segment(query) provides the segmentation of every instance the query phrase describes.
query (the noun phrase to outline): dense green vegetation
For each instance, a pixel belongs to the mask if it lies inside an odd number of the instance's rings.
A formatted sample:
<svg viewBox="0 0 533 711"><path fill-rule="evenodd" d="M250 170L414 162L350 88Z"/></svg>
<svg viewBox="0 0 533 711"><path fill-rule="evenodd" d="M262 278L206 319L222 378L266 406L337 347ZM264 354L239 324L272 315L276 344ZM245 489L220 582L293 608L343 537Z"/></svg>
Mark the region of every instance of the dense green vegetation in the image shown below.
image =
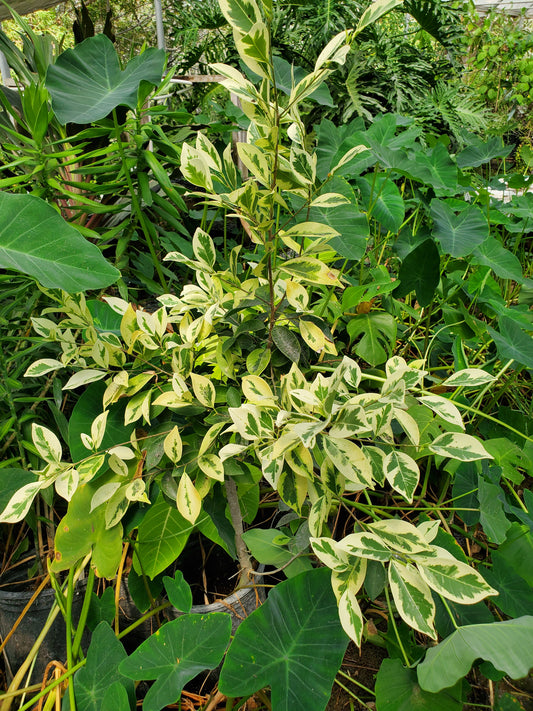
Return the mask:
<svg viewBox="0 0 533 711"><path fill-rule="evenodd" d="M34 646L5 682L1 708L133 709L137 698L146 711L168 708L256 708L290 711L353 708L398 709L528 708L533 697L526 677L533 664L533 503L531 198L529 165L530 39L527 28L492 17L482 23L467 7L419 0L332 3L258 0L189 1L169 9L171 52L144 47L139 54L114 44L112 23L96 34L87 10L79 14L78 41L65 50L17 17L21 43L0 37L19 89L0 88L1 344L0 584L18 572L54 589L56 602ZM200 568L202 603L215 584L207 580L208 560L220 554L236 561L231 586L255 592L253 613L211 612L193 607L190 568ZM65 617L65 646L56 675L30 677L48 629L60 614ZM201 71L217 75L217 85L175 84L172 76ZM220 674L199 691L198 673L221 666ZM124 623L124 599L134 611Z"/></svg>

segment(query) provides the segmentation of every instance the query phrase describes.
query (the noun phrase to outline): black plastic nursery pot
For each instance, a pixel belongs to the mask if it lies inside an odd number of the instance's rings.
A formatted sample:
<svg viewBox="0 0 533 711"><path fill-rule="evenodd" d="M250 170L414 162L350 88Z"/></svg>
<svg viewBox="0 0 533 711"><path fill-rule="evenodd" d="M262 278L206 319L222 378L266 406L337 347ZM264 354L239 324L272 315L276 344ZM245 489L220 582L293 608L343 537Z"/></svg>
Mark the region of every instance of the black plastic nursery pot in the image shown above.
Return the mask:
<svg viewBox="0 0 533 711"><path fill-rule="evenodd" d="M53 588L45 588L38 595L20 621L15 631L6 644L3 653L7 676L10 681L25 660L47 620L55 600L55 594ZM29 590L26 583L17 581L17 576L4 576L0 581L0 639L4 640L9 634L32 597L36 588ZM63 616L59 612L39 649L30 677L27 681L28 685L41 682L47 666L51 661L66 662L66 628ZM73 601L73 622L75 626L79 619L86 588L86 581L82 580L77 583Z"/></svg>

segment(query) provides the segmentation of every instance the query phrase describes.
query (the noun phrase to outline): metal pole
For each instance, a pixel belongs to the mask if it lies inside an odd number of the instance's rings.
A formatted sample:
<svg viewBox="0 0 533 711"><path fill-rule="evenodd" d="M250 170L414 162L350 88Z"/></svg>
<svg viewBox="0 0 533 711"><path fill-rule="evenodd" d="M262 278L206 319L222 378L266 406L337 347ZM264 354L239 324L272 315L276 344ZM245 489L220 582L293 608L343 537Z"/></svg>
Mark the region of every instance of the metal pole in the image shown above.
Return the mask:
<svg viewBox="0 0 533 711"><path fill-rule="evenodd" d="M163 16L161 0L154 0L154 7L156 24L157 44L158 48L165 50L165 41L163 21Z"/></svg>
<svg viewBox="0 0 533 711"><path fill-rule="evenodd" d="M8 84L11 78L11 74L9 66L6 58L3 52L0 49L0 71L2 83L5 85ZM1 21L0 23L0 31L2 28Z"/></svg>

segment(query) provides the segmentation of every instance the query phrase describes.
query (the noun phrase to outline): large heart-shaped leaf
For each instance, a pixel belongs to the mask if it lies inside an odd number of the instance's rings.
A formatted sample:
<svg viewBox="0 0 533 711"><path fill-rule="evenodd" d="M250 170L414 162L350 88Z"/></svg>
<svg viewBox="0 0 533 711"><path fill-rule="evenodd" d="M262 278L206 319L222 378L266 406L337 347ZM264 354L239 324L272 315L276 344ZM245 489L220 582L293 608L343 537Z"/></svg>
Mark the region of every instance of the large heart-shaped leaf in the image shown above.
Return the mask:
<svg viewBox="0 0 533 711"><path fill-rule="evenodd" d="M219 687L221 692L231 697L249 695L269 684L272 692L272 708L276 711L323 711L328 703L334 678L340 666L348 641L339 621L336 601L331 589L329 569L324 568L307 571L278 585L270 594L266 602L241 623L226 657L221 673Z"/></svg>
<svg viewBox="0 0 533 711"><path fill-rule="evenodd" d="M86 711L101 711L105 700L111 709L110 700L115 699L122 703L121 707L114 706L115 711L125 711L135 707L135 694L133 682L119 673L118 668L120 662L128 656L122 645L106 622L101 622L93 632L90 645L87 654L87 661L85 667L79 670L74 677L74 689L77 708ZM124 695L126 702L125 707L123 701ZM123 689L117 688L117 683Z"/></svg>
<svg viewBox="0 0 533 711"><path fill-rule="evenodd" d="M64 124L69 122L81 124L89 123L102 119L118 106L127 106L132 109L136 107L139 85L144 81L156 86L160 83L164 66L165 56L163 51L151 48L130 60L125 69L121 70L117 53L111 40L104 35L98 35L87 39L72 49L68 49L59 56L55 64L49 67L46 78L46 85L52 98L52 107L59 121Z"/></svg>
<svg viewBox="0 0 533 711"><path fill-rule="evenodd" d="M178 700L185 684L205 669L214 669L221 660L229 640L231 632L231 616L226 613L210 613L205 615L187 614L165 624L160 630L140 645L138 649L120 664L119 669L120 673L134 680L156 680L147 693L143 703L143 711L159 711Z"/></svg>
<svg viewBox="0 0 533 711"><path fill-rule="evenodd" d="M59 288L68 292L79 292L91 289L101 289L115 282L120 276L120 272L106 261L98 247L89 242L73 227L62 218L53 207L38 197L27 194L11 194L0 191L0 212L2 219L0 226L0 267L12 269L34 277L44 286L50 288Z"/></svg>
<svg viewBox="0 0 533 711"><path fill-rule="evenodd" d="M441 643L429 649L424 660L417 668L419 683L424 690L435 693L454 684L467 674L474 661L479 658L489 661L499 670L503 671L513 679L525 677L533 665L533 616L524 616L516 619L488 624L470 625L459 628Z"/></svg>
<svg viewBox="0 0 533 711"><path fill-rule="evenodd" d="M415 290L417 300L420 306L425 307L430 304L440 280L440 258L437 246L433 240L429 239L424 241L412 250L403 260L398 273L400 284L394 291L395 297L400 298Z"/></svg>
<svg viewBox="0 0 533 711"><path fill-rule="evenodd" d="M443 251L455 257L463 257L472 253L475 248L483 243L489 237L489 227L487 219L478 206L474 205L469 206L458 214L445 202L435 199L431 203L430 209L434 224L434 237L439 239Z"/></svg>
<svg viewBox="0 0 533 711"><path fill-rule="evenodd" d="M452 688L436 694L425 691L420 688L415 670L404 667L400 659L384 659L381 665L376 678L376 706L381 711L461 711L463 707L461 688L461 681Z"/></svg>
<svg viewBox="0 0 533 711"><path fill-rule="evenodd" d="M357 184L361 192L365 209L374 218L388 231L395 233L399 230L405 217L405 205L396 184L384 174L377 174L372 173L357 180Z"/></svg>

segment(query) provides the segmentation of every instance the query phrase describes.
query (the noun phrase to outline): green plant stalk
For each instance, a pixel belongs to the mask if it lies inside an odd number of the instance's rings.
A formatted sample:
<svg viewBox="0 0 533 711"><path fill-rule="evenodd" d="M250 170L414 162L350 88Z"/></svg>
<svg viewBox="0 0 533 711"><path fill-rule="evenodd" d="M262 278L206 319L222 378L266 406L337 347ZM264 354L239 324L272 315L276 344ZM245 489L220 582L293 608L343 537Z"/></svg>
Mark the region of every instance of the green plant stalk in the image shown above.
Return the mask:
<svg viewBox="0 0 533 711"><path fill-rule="evenodd" d="M495 376L495 380L487 384L478 394L474 400L472 404L473 407L478 407L482 400L484 396L514 362L514 359L510 359L498 372Z"/></svg>
<svg viewBox="0 0 533 711"><path fill-rule="evenodd" d="M387 586L385 586L384 590L390 619L397 639L400 650L404 659L405 664L408 668L410 664L408 657L404 648L398 631L390 601L389 591Z"/></svg>
<svg viewBox="0 0 533 711"><path fill-rule="evenodd" d="M73 665L73 654L72 635L73 631L72 622L72 611L74 592L74 571L72 568L69 570L66 609L66 637L67 659L67 668L71 668ZM68 688L70 711L76 711L76 704L73 683L69 683Z"/></svg>
<svg viewBox="0 0 533 711"><path fill-rule="evenodd" d="M45 623L27 656L15 675L8 689L8 693L18 689L21 683L38 653L39 649L52 625L60 611L60 608L56 601L53 606ZM73 583L77 582L83 570L90 559L91 554L88 554L82 562L77 570L73 575ZM11 695L2 706L1 711L9 711L12 704L13 697ZM33 701L18 710L30 708L33 703ZM47 693L45 690L41 695Z"/></svg>
<svg viewBox="0 0 533 711"><path fill-rule="evenodd" d="M50 683L30 700L20 707L18 711L27 711L33 708L36 702L65 681L67 679L74 675L77 671L85 665L86 660L84 659L59 677ZM20 694L34 687L28 687L27 689L3 695L0 696L0 700L4 699L8 699L16 694ZM1 711L6 711L11 707L2 705Z"/></svg>
<svg viewBox="0 0 533 711"><path fill-rule="evenodd" d="M116 109L113 109L113 119L118 150L127 185L129 190L133 208L144 234L152 259L155 268L161 284L166 291L168 291L168 286L158 259L151 236L146 224L145 218L140 206L138 198L133 185L127 164L121 138Z"/></svg>
<svg viewBox="0 0 533 711"><path fill-rule="evenodd" d="M459 628L447 601L443 596L439 594L439 596L446 610L455 629L459 629Z"/></svg>
<svg viewBox="0 0 533 711"><path fill-rule="evenodd" d="M372 696L376 696L375 692L361 683L344 672L343 672L341 668L338 672L338 674L339 674L368 693Z"/></svg>
<svg viewBox="0 0 533 711"><path fill-rule="evenodd" d="M81 642L89 610L94 583L95 575L94 567L90 566L87 581L87 585L81 612L72 647L72 652L73 658L78 658L80 653L81 646Z"/></svg>
<svg viewBox="0 0 533 711"><path fill-rule="evenodd" d="M357 701L360 706L369 710L367 711L372 711L372 708L369 706L353 692L348 689L345 685L336 678L335 683L348 694Z"/></svg>

